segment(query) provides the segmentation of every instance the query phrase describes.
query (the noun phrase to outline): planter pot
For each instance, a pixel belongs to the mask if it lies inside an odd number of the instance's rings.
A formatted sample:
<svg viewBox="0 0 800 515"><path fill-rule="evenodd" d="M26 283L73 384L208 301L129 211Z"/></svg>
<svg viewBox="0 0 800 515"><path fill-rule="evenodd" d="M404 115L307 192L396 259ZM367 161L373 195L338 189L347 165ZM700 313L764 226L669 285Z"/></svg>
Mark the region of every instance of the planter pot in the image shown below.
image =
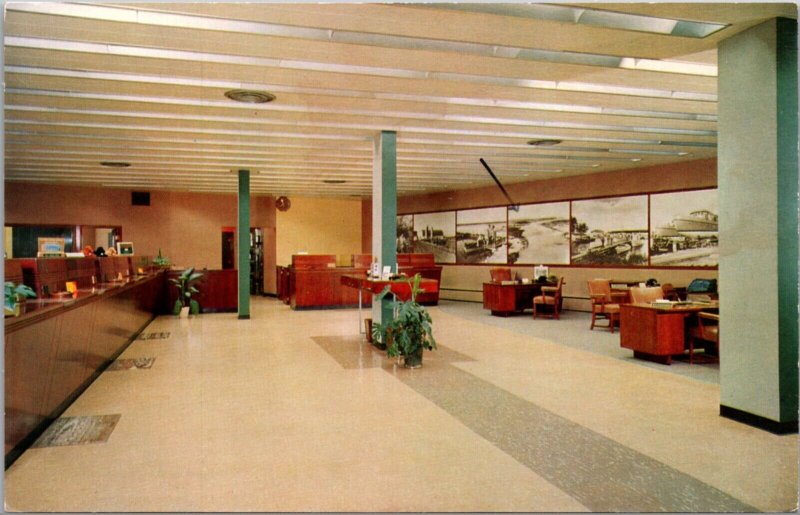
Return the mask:
<svg viewBox="0 0 800 515"><path fill-rule="evenodd" d="M413 369L422 367L422 363L423 347L420 346L417 351L410 355L404 357L404 367Z"/></svg>
<svg viewBox="0 0 800 515"><path fill-rule="evenodd" d="M189 306L186 306L181 308L179 315L180 318L188 318L190 309Z"/></svg>

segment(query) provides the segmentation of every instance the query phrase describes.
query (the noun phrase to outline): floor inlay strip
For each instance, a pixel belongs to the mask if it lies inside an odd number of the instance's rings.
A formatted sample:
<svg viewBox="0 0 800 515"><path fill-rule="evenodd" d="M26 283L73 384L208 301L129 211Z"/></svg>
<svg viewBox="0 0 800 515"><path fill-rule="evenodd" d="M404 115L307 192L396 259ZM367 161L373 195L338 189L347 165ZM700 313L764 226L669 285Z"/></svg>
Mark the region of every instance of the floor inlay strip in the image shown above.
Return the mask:
<svg viewBox="0 0 800 515"><path fill-rule="evenodd" d="M117 371L133 369L150 369L152 366L156 358L152 357L141 357L137 358L128 358L118 359L111 363L105 371Z"/></svg>
<svg viewBox="0 0 800 515"><path fill-rule="evenodd" d="M312 338L344 368L382 368L451 415L482 437L595 512L753 512L757 510L720 490L598 433L532 403L451 364L457 361L475 361L440 344L436 351L426 352L421 370L406 370L396 366L397 362L357 337L333 336Z"/></svg>
<svg viewBox="0 0 800 515"><path fill-rule="evenodd" d="M77 445L106 442L121 417L120 413L112 415L63 417L54 421L36 441L31 447L35 448Z"/></svg>
<svg viewBox="0 0 800 515"><path fill-rule="evenodd" d="M152 332L148 333L140 333L136 340L147 340L164 339L168 339L170 336L170 332Z"/></svg>
<svg viewBox="0 0 800 515"><path fill-rule="evenodd" d="M454 366L424 369L422 373L396 374L397 378L448 412L478 434L595 512L652 512L656 511L679 512L753 512L757 510L720 490L576 423L555 414Z"/></svg>

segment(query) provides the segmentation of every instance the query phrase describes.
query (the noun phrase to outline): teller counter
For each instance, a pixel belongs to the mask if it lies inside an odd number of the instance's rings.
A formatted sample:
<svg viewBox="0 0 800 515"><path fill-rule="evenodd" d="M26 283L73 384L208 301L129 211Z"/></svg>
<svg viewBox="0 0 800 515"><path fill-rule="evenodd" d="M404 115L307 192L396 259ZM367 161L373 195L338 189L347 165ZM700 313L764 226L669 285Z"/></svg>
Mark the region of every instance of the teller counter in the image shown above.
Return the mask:
<svg viewBox="0 0 800 515"><path fill-rule="evenodd" d="M6 467L10 465L129 344L162 308L166 285L165 272L159 271L148 275L132 277L128 280L108 283L98 283L95 288L79 289L75 296L41 299L28 299L22 315L5 318L5 445Z"/></svg>

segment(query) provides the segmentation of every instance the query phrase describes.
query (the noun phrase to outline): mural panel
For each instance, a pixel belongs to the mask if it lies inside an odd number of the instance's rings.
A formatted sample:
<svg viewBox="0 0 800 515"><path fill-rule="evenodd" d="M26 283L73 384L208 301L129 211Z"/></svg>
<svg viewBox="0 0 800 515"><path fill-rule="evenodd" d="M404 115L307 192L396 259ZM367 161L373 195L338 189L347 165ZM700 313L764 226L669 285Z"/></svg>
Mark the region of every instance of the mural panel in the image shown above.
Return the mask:
<svg viewBox="0 0 800 515"><path fill-rule="evenodd" d="M648 265L648 210L647 195L619 197L578 201L572 201L571 237L572 255L572 264L609 265Z"/></svg>
<svg viewBox="0 0 800 515"><path fill-rule="evenodd" d="M718 189L691 191L651 195L651 219L650 258L651 266L717 266L719 261L718 240Z"/></svg>
<svg viewBox="0 0 800 515"><path fill-rule="evenodd" d="M552 203L527 205L520 206L518 211L508 210L508 263L513 264L569 264L569 202Z"/></svg>
<svg viewBox="0 0 800 515"><path fill-rule="evenodd" d="M458 211L456 233L456 262L464 264L487 263L507 264L507 236L506 207L499 207L495 208L489 208Z"/></svg>
<svg viewBox="0 0 800 515"><path fill-rule="evenodd" d="M447 212L415 214L413 218L413 253L433 253L437 263L456 263L456 216L455 211L447 211Z"/></svg>

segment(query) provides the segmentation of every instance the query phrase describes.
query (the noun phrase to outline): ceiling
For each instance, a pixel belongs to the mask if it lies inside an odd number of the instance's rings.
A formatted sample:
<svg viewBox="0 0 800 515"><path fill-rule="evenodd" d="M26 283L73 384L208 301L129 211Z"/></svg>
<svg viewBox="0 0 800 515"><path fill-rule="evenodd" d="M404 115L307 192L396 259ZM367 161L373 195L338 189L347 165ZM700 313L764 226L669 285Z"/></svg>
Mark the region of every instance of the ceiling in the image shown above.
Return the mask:
<svg viewBox="0 0 800 515"><path fill-rule="evenodd" d="M238 168L252 170L251 191L255 194L310 196L370 196L373 140L381 130L397 131L398 190L400 195L492 185L493 181L478 159L483 158L503 184L715 157L716 153L716 45L723 39L775 16L797 17L795 4L430 4L323 4L219 3L88 4L8 2L5 6L5 180L155 190L236 192ZM236 88L271 92L276 100L261 104L237 103L224 95ZM553 145L530 145L545 139Z"/></svg>

